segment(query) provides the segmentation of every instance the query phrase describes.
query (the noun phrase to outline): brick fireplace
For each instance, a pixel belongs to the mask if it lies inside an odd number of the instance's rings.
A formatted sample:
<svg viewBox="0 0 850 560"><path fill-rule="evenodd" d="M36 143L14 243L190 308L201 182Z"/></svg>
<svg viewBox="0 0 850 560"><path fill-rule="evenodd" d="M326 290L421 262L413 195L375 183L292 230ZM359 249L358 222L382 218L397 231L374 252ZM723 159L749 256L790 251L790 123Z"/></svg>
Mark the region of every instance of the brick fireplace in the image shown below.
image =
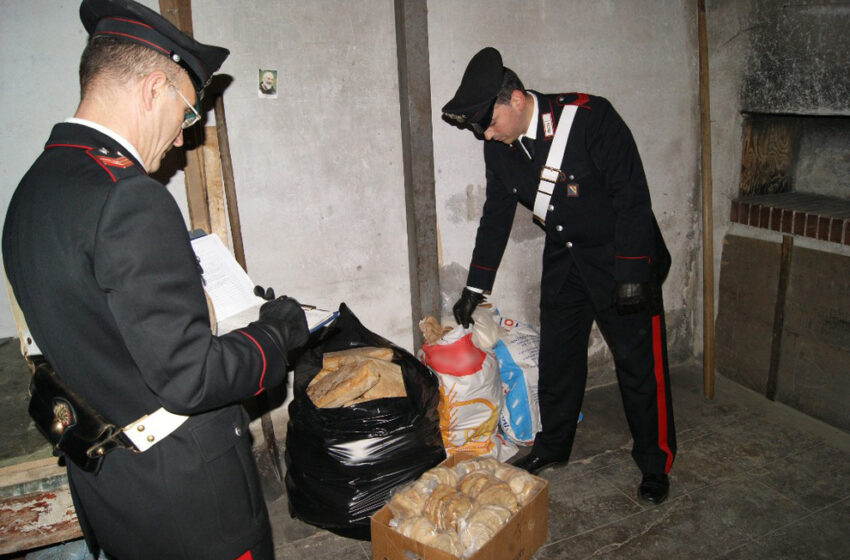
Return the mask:
<svg viewBox="0 0 850 560"><path fill-rule="evenodd" d="M741 175L739 196L731 202L730 217L731 222L792 235L806 237L850 246L850 117L833 116L829 117L757 114L745 115L743 128Z"/></svg>

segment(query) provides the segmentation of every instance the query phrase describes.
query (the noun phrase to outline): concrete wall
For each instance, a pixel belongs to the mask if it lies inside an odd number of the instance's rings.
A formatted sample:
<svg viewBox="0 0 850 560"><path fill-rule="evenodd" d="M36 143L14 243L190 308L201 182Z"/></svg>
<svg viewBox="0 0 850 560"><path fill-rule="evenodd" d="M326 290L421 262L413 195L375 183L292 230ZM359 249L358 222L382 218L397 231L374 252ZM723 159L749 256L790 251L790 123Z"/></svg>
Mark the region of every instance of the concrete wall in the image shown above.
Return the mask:
<svg viewBox="0 0 850 560"><path fill-rule="evenodd" d="M692 355L694 322L701 312L694 302L699 284L695 266L699 257L697 55L695 3L679 1L628 2L484 1L454 2L450 0L430 0L429 13L437 207L442 250L441 284L449 306L465 280L485 192L482 144L469 132L460 130L443 122L438 109L453 96L469 58L487 44L500 49L505 65L518 72L526 87L547 93L579 91L608 97L628 124L635 136L649 181L653 207L673 257L673 267L664 288L670 350L673 361ZM509 316L537 324L543 233L532 221L531 212L520 207L491 298ZM606 365L608 352L598 332L592 338L591 357L596 366Z"/></svg>

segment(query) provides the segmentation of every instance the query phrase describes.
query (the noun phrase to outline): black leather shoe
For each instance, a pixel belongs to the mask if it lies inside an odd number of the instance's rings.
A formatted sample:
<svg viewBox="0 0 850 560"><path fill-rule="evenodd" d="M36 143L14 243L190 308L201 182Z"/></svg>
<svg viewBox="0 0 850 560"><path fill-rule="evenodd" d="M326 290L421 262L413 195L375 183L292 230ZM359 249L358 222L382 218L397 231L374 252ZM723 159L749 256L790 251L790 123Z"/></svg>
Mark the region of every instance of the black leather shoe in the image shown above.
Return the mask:
<svg viewBox="0 0 850 560"><path fill-rule="evenodd" d="M667 498L669 491L669 477L665 474L645 473L638 488L638 498L643 502L647 504L656 505L660 504Z"/></svg>
<svg viewBox="0 0 850 560"><path fill-rule="evenodd" d="M525 470L530 473L535 475L547 467L558 466L566 464L566 461L562 461L553 459L544 459L530 452L529 454L513 462L512 465L518 468Z"/></svg>

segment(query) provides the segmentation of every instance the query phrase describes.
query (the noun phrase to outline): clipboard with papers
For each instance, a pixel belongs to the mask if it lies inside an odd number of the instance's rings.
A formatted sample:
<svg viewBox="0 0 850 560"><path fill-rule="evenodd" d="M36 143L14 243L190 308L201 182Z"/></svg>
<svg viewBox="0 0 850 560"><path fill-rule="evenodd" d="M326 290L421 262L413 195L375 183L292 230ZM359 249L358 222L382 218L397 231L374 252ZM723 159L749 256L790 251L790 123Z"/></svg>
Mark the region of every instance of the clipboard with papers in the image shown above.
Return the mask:
<svg viewBox="0 0 850 560"><path fill-rule="evenodd" d="M192 239L191 244L202 270L205 290L211 301L216 316L216 335L222 335L242 327L257 319L259 315L259 308L267 301L254 294L254 283L216 234L207 234ZM330 323L338 316L338 312L321 309L311 305L302 305L310 332L315 332Z"/></svg>

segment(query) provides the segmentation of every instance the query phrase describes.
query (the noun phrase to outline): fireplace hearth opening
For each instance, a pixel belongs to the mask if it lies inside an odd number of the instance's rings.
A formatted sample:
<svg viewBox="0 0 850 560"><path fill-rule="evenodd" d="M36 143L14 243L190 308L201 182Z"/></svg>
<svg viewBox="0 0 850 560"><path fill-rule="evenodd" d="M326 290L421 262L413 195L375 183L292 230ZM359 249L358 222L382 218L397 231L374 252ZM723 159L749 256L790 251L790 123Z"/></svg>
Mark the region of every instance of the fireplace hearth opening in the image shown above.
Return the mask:
<svg viewBox="0 0 850 560"><path fill-rule="evenodd" d="M730 221L756 227L850 245L850 117L744 113L740 185L738 197L732 202Z"/></svg>

